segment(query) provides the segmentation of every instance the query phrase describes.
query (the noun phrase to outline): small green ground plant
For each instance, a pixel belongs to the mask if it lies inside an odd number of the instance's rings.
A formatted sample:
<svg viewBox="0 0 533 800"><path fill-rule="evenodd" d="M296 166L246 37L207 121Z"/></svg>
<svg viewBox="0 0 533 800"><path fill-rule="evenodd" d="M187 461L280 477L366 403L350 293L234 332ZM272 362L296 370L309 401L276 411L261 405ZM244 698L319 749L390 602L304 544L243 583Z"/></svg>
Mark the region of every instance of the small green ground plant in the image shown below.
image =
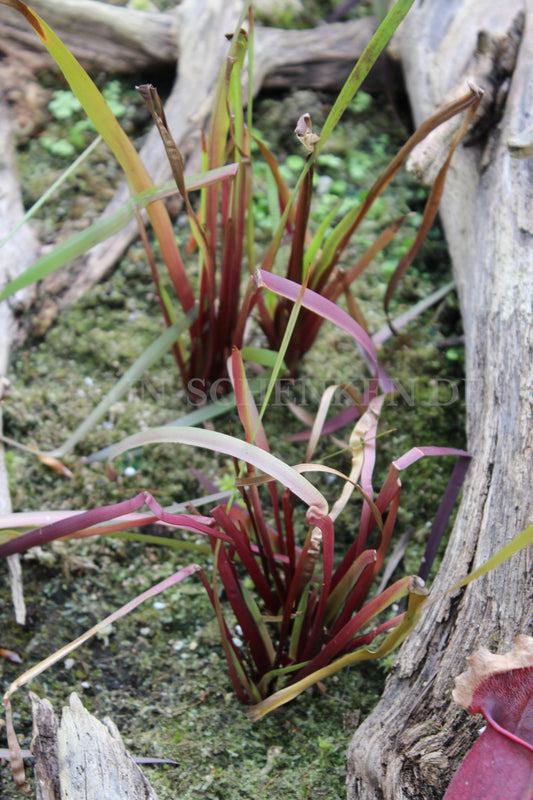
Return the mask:
<svg viewBox="0 0 533 800"><path fill-rule="evenodd" d="M68 137L55 137L53 133L42 135L39 139L39 143L53 155L69 158L84 150L87 144L86 139L87 132L95 133L95 128L83 112L83 107L72 91L59 89L54 92L48 107L53 119L63 123L69 122ZM102 95L117 119L121 119L127 112L127 108L120 100L121 87L119 81L113 80L108 83L102 91Z"/></svg>

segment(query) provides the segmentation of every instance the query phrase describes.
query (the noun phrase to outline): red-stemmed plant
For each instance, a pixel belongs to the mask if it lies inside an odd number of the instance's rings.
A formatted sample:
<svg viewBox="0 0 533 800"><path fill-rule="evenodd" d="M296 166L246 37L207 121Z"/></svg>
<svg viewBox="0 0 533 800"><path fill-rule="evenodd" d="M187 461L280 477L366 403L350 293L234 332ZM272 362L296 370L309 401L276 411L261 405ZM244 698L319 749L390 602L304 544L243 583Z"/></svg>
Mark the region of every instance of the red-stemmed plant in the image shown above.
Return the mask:
<svg viewBox="0 0 533 800"><path fill-rule="evenodd" d="M190 569L199 573L217 617L232 683L241 700L252 705L255 719L299 694L302 690L351 663L381 657L398 644L416 622L427 593L421 579L407 575L373 596L373 586L386 558L395 527L401 492L399 473L423 456L454 455L465 466L469 457L464 451L445 448L415 448L392 464L381 490L376 495L372 485L378 421L384 398L378 386L387 379L379 373L375 350L365 331L347 315L339 316L333 303L303 287L291 289L291 282L278 279L287 295L297 291L292 317L279 358L287 345L295 319L302 305L343 327L365 353L374 376L364 409L354 389L350 391L363 412L350 437L352 467L348 476L322 465L310 463L313 444L309 446L305 463L292 467L271 454L266 435L246 379L244 364L238 350L233 351L228 365L245 438L241 439L212 431L175 425L153 428L131 436L111 449L111 459L131 449L155 443L176 443L206 448L231 456L241 464L235 482L235 496L206 515L170 513L161 508L148 491L122 503L76 514L18 537L8 532L8 540L0 546L0 557L58 538L106 533L134 524L141 526L156 518L182 529L197 531L207 537L215 557L211 580L196 565ZM334 522L356 490L363 500L360 520L354 524L354 539L338 566L334 562ZM330 511L327 500L303 474L314 471L330 471L344 479L344 489ZM327 393L312 435L312 443L317 441L332 393ZM218 586L223 585L232 612L227 620L219 600ZM239 647L232 636L233 617L242 630L243 647ZM408 596L407 611L394 610L395 603ZM152 514L130 516L146 504ZM304 521L299 500L307 506ZM379 637L377 648L368 647ZM176 581L191 573L182 572ZM448 505L439 514L450 511Z"/></svg>

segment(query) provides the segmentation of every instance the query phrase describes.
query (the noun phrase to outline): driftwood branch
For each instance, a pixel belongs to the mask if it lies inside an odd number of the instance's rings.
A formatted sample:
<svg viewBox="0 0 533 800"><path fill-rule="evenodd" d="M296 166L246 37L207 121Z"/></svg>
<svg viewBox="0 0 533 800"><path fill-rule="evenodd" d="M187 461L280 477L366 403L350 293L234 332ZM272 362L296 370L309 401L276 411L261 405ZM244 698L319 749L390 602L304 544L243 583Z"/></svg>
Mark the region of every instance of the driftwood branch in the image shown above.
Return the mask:
<svg viewBox="0 0 533 800"><path fill-rule="evenodd" d="M152 69L177 62L178 15L174 13L157 14L111 5L95 0L34 0L28 3L33 10L43 18L87 69L96 68L111 72L131 73L143 69ZM53 62L28 23L21 15L8 7L2 6L0 10L2 29L0 40L0 50L17 56L36 68L50 67Z"/></svg>

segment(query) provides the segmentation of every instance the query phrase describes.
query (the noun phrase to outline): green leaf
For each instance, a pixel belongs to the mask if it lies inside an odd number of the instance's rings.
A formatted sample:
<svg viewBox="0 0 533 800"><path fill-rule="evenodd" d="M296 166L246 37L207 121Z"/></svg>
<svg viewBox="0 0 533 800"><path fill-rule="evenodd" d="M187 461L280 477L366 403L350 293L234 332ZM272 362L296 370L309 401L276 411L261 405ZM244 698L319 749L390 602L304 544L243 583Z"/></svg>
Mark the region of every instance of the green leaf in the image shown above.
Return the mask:
<svg viewBox="0 0 533 800"><path fill-rule="evenodd" d="M452 587L447 593L451 593L469 584L473 581L489 572L507 560L513 555L529 545L533 544L533 523L515 537L478 568Z"/></svg>
<svg viewBox="0 0 533 800"><path fill-rule="evenodd" d="M360 57L338 96L326 120L321 132L321 138L315 150L315 158L317 156L372 67L414 2L414 0L397 0L378 28L371 40Z"/></svg>
<svg viewBox="0 0 533 800"><path fill-rule="evenodd" d="M136 212L154 202L177 192L175 181L169 181L157 186L153 186L135 195L123 206L113 213L98 220L90 226L59 245L35 262L20 275L8 284L0 294L0 301L10 296L19 290L42 278L85 253L92 247L108 238L119 231L132 219ZM189 190L232 176L237 165L229 165L198 176L191 176L184 181Z"/></svg>
<svg viewBox="0 0 533 800"><path fill-rule="evenodd" d="M222 433L183 426L169 426L152 428L126 438L111 449L110 460L131 449L149 444L162 443L173 443L205 448L235 457L253 465L280 482L308 504L312 517L310 524L318 524L318 519L326 516L328 512L328 505L322 494L305 478L291 467L261 448Z"/></svg>

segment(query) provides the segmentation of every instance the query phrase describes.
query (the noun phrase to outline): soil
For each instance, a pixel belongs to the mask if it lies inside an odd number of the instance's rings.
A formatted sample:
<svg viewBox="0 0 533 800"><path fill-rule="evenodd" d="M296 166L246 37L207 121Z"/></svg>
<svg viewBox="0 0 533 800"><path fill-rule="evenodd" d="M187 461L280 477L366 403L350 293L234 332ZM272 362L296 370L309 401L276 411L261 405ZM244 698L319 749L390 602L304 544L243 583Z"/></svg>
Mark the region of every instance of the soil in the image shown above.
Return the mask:
<svg viewBox="0 0 533 800"><path fill-rule="evenodd" d="M345 753L353 730L377 703L389 664L372 663L341 673L254 725L232 692L212 611L200 582L192 578L118 622L32 682L30 689L49 698L58 710L73 690L97 716L111 715L133 755L168 759L178 763L144 767L161 800L292 798L338 798L344 795ZM77 427L133 361L163 329L142 248L135 243L110 278L62 314L43 341L29 341L13 355L10 374L11 390L3 405L5 435L45 450L57 446ZM65 461L74 476L69 480L15 447L6 451L14 511L89 507L122 499L148 488L162 505L194 498L202 492L191 466L219 487L231 482L232 466L228 459L164 446L134 452L115 464L117 480L109 481L104 462L83 464L80 459L140 429L170 421L194 410L179 382L171 356L165 356L143 377ZM35 549L22 557L28 619L23 629L12 620L8 583L1 584L1 645L20 654L26 670L139 593L191 561L211 562L194 536L175 532L187 549L171 551L120 538L90 539ZM414 445L464 446L463 372L461 348L441 344L462 332L454 293L411 325L400 340L391 339L380 349L381 362L403 389L384 408L375 484L384 478L388 463ZM370 185L407 135L387 97L357 99L319 163L315 215L317 221L339 199L350 201ZM414 212L397 240L357 282L355 293L372 332L385 324L381 304L388 276L411 241L426 193L405 175L393 183L348 251L347 260L386 222L409 209ZM41 240L57 239L100 211L119 175L102 150L98 151L35 222ZM417 571L428 530L452 467L447 459L434 460L415 465L402 477L404 498L394 541L409 531L412 539L394 577ZM289 398L313 412L326 385L346 381L356 385L367 375L349 339L327 323L294 384L287 384ZM310 112L318 129L332 100L327 96L300 93L259 98L253 122L284 163L287 177L296 176L302 154L280 123L297 108ZM436 227L394 300L393 316L450 280L450 267L441 233ZM20 137L21 175L29 205L69 162L44 150L37 138ZM265 426L274 452L293 464L301 460L306 445L292 443L286 433L304 428L281 400L269 408ZM13 700L15 723L23 747L32 736L29 704L23 691ZM346 471L349 460L333 440L323 440L316 457ZM358 507L355 500L336 528L338 553L350 542ZM142 114L136 97L123 87L122 102L128 107L127 125L137 137ZM259 226L269 227L262 170L258 170L256 206ZM4 691L21 672L22 666L0 659L0 674ZM18 797L7 767L0 769L0 798ZM220 431L241 429L237 414L230 412L213 423ZM332 502L340 490L340 482L316 481ZM72 122L47 121L49 135L62 136ZM186 228L178 217L176 230L186 244ZM41 76L41 85L51 92L51 76Z"/></svg>

